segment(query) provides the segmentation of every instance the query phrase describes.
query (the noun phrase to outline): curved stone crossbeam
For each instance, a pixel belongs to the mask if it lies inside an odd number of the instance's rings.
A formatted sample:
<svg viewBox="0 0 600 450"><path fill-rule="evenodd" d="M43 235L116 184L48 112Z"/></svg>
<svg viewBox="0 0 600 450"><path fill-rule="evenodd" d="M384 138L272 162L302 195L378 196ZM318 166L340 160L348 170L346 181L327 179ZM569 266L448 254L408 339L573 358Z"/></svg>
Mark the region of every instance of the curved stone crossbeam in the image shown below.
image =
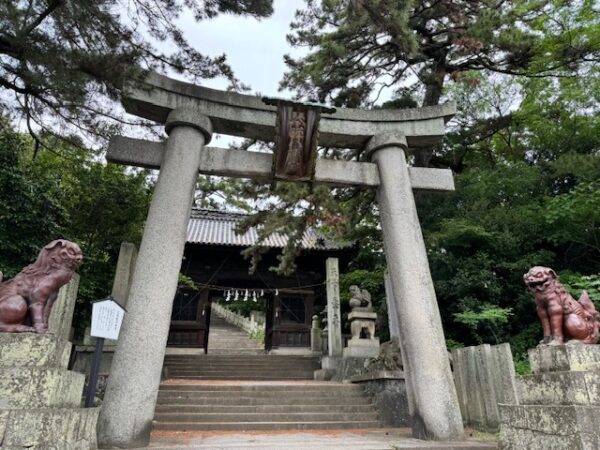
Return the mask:
<svg viewBox="0 0 600 450"><path fill-rule="evenodd" d="M183 82L160 75L151 72L144 86L128 85L123 103L128 113L164 124L170 111L177 108L192 108L197 109L210 118L215 133L272 141L275 135L276 107L263 104L260 97L211 89ZM321 118L319 128L319 144L323 146L363 149L365 144L373 136L389 132L404 133L410 148L429 146L437 143L444 135L446 122L452 118L456 111L456 104L451 102L442 105L419 108L396 110L378 109L380 110L340 109L331 115L324 114Z"/></svg>

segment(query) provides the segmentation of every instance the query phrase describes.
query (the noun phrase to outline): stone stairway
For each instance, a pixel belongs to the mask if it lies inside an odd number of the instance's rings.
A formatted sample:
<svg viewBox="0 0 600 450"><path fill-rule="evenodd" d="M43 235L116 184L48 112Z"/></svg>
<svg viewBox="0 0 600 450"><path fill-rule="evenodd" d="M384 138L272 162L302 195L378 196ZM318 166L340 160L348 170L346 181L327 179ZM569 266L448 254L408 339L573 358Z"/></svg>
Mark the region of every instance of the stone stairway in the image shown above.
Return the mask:
<svg viewBox="0 0 600 450"><path fill-rule="evenodd" d="M248 334L235 326L230 324L213 312L211 315L208 345L208 354L213 355L253 355L264 353L262 345L258 342L249 338Z"/></svg>
<svg viewBox="0 0 600 450"><path fill-rule="evenodd" d="M154 430L171 431L237 431L378 428L382 426L371 402L359 385L313 381L313 372L320 368L318 358L297 356L261 354L246 334L218 318L212 318L209 339L209 350L207 355L166 355L164 363L166 378L160 386L154 421Z"/></svg>
<svg viewBox="0 0 600 450"><path fill-rule="evenodd" d="M212 431L299 430L369 428L378 428L382 426L372 405L360 386L339 383L305 382L301 384L297 382L248 384L192 384L188 382L171 383L167 382L161 385L155 414L154 429L166 431Z"/></svg>

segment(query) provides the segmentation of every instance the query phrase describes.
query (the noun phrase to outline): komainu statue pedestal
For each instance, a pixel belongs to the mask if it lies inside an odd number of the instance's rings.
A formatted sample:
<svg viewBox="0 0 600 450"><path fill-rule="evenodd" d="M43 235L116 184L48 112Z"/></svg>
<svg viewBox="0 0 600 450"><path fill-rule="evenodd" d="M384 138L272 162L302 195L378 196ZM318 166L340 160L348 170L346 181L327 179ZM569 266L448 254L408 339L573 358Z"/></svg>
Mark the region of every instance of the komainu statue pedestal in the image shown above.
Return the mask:
<svg viewBox="0 0 600 450"><path fill-rule="evenodd" d="M500 405L500 450L592 450L600 448L600 345L578 345L542 346L529 350L529 358L533 374L517 378L518 405Z"/></svg>
<svg viewBox="0 0 600 450"><path fill-rule="evenodd" d="M67 340L54 335L26 333L0 333L0 447L4 450L29 449L34 450L89 450L97 448L96 437L96 425L99 408L81 408L85 375L67 370L72 344Z"/></svg>

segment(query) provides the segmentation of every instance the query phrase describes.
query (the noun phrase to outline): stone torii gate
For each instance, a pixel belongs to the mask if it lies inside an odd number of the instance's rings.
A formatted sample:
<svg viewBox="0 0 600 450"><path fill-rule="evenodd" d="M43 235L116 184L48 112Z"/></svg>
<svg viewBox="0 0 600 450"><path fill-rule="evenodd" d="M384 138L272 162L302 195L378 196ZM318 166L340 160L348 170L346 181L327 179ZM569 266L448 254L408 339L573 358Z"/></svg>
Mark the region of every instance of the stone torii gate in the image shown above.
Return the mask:
<svg viewBox="0 0 600 450"><path fill-rule="evenodd" d="M128 299L128 308L113 361L99 421L99 442L104 446L133 447L148 445L169 329L171 311L184 249L186 231L198 173L237 177L273 179L273 158L272 154L205 147L214 132L269 141L274 141L277 109L263 103L258 97L209 89L151 73L144 86L130 88L122 102L129 113L164 124L169 137L165 143L115 137L110 143L107 160L121 164L160 169L147 220ZM401 343L415 437L431 439L460 439L463 435L462 421L447 354L441 321L412 190L454 190L451 170L408 167L404 151L435 144L444 136L446 122L456 113L454 103L439 106L402 110L366 110L342 109L319 120L319 145L367 150L371 163L317 159L314 168L313 182L376 188L391 286L401 332Z"/></svg>

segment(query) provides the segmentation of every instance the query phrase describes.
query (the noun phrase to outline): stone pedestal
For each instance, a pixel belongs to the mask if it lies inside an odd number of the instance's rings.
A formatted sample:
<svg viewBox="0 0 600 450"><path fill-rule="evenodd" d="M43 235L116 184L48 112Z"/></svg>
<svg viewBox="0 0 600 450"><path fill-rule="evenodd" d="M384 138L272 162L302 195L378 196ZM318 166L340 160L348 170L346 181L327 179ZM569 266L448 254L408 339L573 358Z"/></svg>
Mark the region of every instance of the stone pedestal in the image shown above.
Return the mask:
<svg viewBox="0 0 600 450"><path fill-rule="evenodd" d="M410 427L412 423L408 403L405 379L403 371L399 370L380 370L349 378L351 382L361 384L364 388L365 392L371 399L377 410L380 419L386 426L395 427Z"/></svg>
<svg viewBox="0 0 600 450"><path fill-rule="evenodd" d="M98 408L80 409L85 376L67 369L72 344L65 339L55 335L17 334L0 333L0 448L44 450L48 449L77 450L96 449L96 425L98 413Z"/></svg>
<svg viewBox="0 0 600 450"><path fill-rule="evenodd" d="M363 308L354 308L347 318L351 324L352 336L343 352L343 357L376 358L379 354L379 349L380 343L378 338L374 336L375 330L375 322L377 318L377 313L370 311L363 310Z"/></svg>
<svg viewBox="0 0 600 450"><path fill-rule="evenodd" d="M600 345L583 345L543 346L529 351L529 358L534 374L517 377L518 405L500 404L500 449L507 450L549 450L594 450L600 448Z"/></svg>

